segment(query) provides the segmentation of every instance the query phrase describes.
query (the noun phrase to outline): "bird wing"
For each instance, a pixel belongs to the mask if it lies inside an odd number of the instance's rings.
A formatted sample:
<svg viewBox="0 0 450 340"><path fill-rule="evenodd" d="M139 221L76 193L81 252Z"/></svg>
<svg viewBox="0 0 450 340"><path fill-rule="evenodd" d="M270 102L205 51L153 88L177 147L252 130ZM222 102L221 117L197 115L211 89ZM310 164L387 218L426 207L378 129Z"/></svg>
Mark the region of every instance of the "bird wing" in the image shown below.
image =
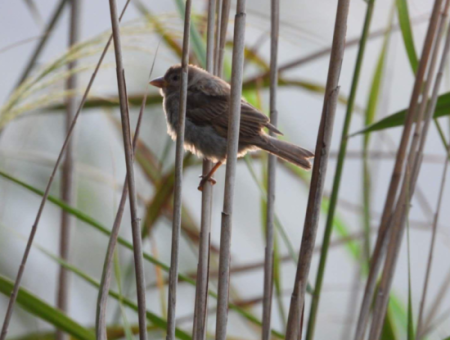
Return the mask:
<svg viewBox="0 0 450 340"><path fill-rule="evenodd" d="M228 123L230 99L228 95L208 95L200 91L191 91L188 95L186 117L195 124L201 126L210 125L216 130L218 134L226 138L228 133ZM281 134L270 122L269 118L257 110L243 99L241 105L240 140L244 142L250 141L255 137L261 134L261 130L265 127L276 133Z"/></svg>

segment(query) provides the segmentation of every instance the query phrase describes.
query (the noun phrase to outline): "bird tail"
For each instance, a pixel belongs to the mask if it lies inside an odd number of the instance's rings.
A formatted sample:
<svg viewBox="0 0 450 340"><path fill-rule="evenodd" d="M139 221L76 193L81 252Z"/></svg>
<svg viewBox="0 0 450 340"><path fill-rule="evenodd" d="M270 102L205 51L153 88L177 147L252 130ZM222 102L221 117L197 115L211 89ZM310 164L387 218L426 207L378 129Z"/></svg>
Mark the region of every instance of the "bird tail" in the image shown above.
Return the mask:
<svg viewBox="0 0 450 340"><path fill-rule="evenodd" d="M313 153L305 149L288 142L277 139L267 135L264 135L259 141L256 145L260 148L284 160L294 164L306 170L311 170L311 164L309 159L314 157Z"/></svg>

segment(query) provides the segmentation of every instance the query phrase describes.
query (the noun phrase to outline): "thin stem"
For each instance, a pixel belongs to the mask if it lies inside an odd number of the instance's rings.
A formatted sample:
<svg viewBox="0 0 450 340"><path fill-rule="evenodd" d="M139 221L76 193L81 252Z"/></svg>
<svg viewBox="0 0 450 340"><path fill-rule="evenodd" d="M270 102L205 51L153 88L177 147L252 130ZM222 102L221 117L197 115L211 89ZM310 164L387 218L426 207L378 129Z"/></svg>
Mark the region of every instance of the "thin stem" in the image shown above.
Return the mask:
<svg viewBox="0 0 450 340"><path fill-rule="evenodd" d="M263 313L262 320L263 324L262 335L262 340L269 340L271 336L270 332L273 288L274 254L274 237L275 203L276 166L277 162L276 157L272 155L268 155L267 203L266 220L266 245L265 252L264 283ZM277 94L278 72L277 71L279 27L279 0L271 0L271 48L270 67L271 71L270 76L270 120L273 125L277 127L278 117L277 104L276 100ZM273 136L275 134L269 133Z"/></svg>
<svg viewBox="0 0 450 340"><path fill-rule="evenodd" d="M94 71L90 79L77 111L72 122L61 149L56 162L49 179L36 216L34 223L33 223L21 263L18 270L13 290L10 297L2 328L2 332L0 336L0 340L5 340L7 333L14 306L20 286L20 284L28 257L39 223L41 216L49 195L50 189L62 158L75 126L78 118L85 103L96 76L109 47L112 41L112 35L108 41L102 53ZM130 1L130 0L127 1L121 14L121 19Z"/></svg>
<svg viewBox="0 0 450 340"><path fill-rule="evenodd" d="M296 340L300 338L301 311L304 309L304 301L308 278L314 247L321 207L322 196L326 173L334 119L337 103L339 88L338 84L345 48L345 41L347 30L347 22L349 7L349 0L338 0L335 25L326 89L322 114L317 140L315 152L315 156L308 202L297 269L293 292L291 297L291 301L288 319L286 339L291 340Z"/></svg>
<svg viewBox="0 0 450 340"><path fill-rule="evenodd" d="M416 340L419 340L423 338L423 320L429 281L431 270L432 263L436 237L439 218L444 189L445 187L447 173L449 161L445 161L444 169L443 171L437 205L432 227L432 234L430 247L425 277L424 280L424 285L420 304L416 335Z"/></svg>
<svg viewBox="0 0 450 340"><path fill-rule="evenodd" d="M203 188L202 195L201 218L201 225L199 245L199 257L197 269L197 279L195 305L194 310L193 333L192 340L202 340L206 339L207 323L207 314L209 276L210 256L211 222L213 190L212 182L207 181ZM206 70L211 73L214 73L214 35L216 7L216 0L209 0L208 5L207 36L206 65ZM205 158L203 161L203 175L206 176L212 168L212 163Z"/></svg>
<svg viewBox="0 0 450 340"><path fill-rule="evenodd" d="M192 0L186 0L184 25L183 42L182 58L180 99L178 124L177 131L175 165L175 177L173 209L172 233L171 262L169 276L168 311L167 330L167 340L175 340L176 301L177 294L178 272L179 242L181 222L182 206L182 186L183 168L184 146L185 121L187 101L188 69L189 61L189 46L191 15L191 10Z"/></svg>
<svg viewBox="0 0 450 340"><path fill-rule="evenodd" d="M129 195L129 203L131 215L131 223L134 252L134 258L136 278L137 299L139 323L139 336L140 340L146 340L147 336L146 331L146 313L145 290L145 278L143 264L142 242L140 228L140 220L137 214L137 207L136 192L133 163L133 150L131 140L130 122L129 118L128 103L124 66L123 65L119 22L117 14L117 9L116 0L110 0L109 3L114 44L117 77L120 107L123 139L125 154L125 158L127 173L127 180Z"/></svg>
<svg viewBox="0 0 450 340"><path fill-rule="evenodd" d="M228 128L227 158L225 184L224 203L222 215L219 264L218 297L216 327L216 340L226 340L228 312L229 291L230 255L233 204L239 133L243 73L245 38L245 25L246 17L245 8L246 0L238 0L236 9L234 34L230 105Z"/></svg>
<svg viewBox="0 0 450 340"><path fill-rule="evenodd" d="M61 199L69 205L73 204L74 198L74 158L73 141L69 141L62 167L61 182ZM59 254L62 259L69 261L70 251L70 231L72 223L72 219L66 211L62 211L61 216L61 224ZM57 301L57 307L67 314L68 310L69 296L69 273L63 266L59 266L59 271ZM69 48L76 44L79 39L80 9L81 0L72 0L70 4L71 6L69 30ZM77 109L76 104L76 97L69 95L66 100L66 114L65 119L66 129L66 133L69 131L71 122ZM77 88L77 74L71 74L68 79L66 87L68 91L72 91ZM62 340L67 338L62 331L58 329L56 333L57 340ZM69 72L76 68L76 60L69 62L68 67Z"/></svg>
<svg viewBox="0 0 450 340"><path fill-rule="evenodd" d="M104 262L102 276L98 296L97 303L96 326L96 335L98 340L107 340L106 331L107 326L106 321L107 301L108 293L111 281L112 264L118 237L123 214L128 194L128 180L127 182L128 175L126 175L124 182L121 198L112 229ZM132 147L133 149L133 155L135 155L136 147L138 142L140 129L144 110L146 105L147 96L148 92L145 90L134 134ZM148 80L150 80L152 74L159 46L158 44Z"/></svg>
<svg viewBox="0 0 450 340"><path fill-rule="evenodd" d="M323 243L316 280L314 292L311 305L306 337L307 340L312 340L314 336L315 326L320 299L321 290L324 278L326 264L328 252L328 246L330 242L333 228L333 224L338 198L347 147L348 135L352 117L364 56L368 36L374 8L375 0L371 0L367 2L366 14L357 57L348 101L346 114L342 131L336 167L330 199L327 217L323 239Z"/></svg>

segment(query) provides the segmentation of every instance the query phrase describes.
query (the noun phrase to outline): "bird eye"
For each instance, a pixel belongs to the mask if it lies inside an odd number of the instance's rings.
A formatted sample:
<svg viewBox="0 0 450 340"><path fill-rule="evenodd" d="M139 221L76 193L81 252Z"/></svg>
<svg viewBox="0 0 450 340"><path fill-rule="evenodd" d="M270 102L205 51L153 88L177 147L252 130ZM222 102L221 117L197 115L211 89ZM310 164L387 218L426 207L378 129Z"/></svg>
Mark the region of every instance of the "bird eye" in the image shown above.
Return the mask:
<svg viewBox="0 0 450 340"><path fill-rule="evenodd" d="M178 75L174 75L173 78L174 81L178 81L179 80L179 76Z"/></svg>

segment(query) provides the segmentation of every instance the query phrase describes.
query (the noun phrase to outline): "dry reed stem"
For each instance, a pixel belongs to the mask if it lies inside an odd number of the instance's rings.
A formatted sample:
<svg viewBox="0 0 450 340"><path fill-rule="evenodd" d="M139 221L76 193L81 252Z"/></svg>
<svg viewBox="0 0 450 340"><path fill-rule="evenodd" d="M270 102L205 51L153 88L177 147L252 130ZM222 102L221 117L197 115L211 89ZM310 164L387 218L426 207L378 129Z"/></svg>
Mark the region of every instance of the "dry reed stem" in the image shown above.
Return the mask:
<svg viewBox="0 0 450 340"><path fill-rule="evenodd" d="M433 218L432 235L426 272L424 282L424 286L420 303L419 312L416 335L416 340L420 339L422 336L422 329L424 308L425 304L432 261L439 215L443 193L444 185L446 180L446 176L448 161L445 161L444 172L442 176L441 186L436 211ZM417 157L414 165L416 169L413 171L418 171L418 168L423 160L423 152L426 138L429 126L436 104L439 89L443 74L444 64L447 57L446 53L448 53L448 44L450 44L450 27L446 34L446 42L443 53L440 67L436 79L436 83L433 92L431 103L428 103L429 106L425 120L424 130L419 148L419 157ZM450 5L450 1L447 0L444 7L441 17L441 21L439 31L436 36L438 41L439 40L443 31L448 13L448 9ZM430 74L429 78L431 83L430 78L433 72L430 69ZM424 99L422 102L426 102Z"/></svg>
<svg viewBox="0 0 450 340"><path fill-rule="evenodd" d="M361 306L354 339L359 340L363 339L368 321L373 293L375 289L379 270L383 260L389 236L392 213L396 195L399 186L411 130L418 104L418 102L424 80L424 75L427 67L433 41L434 38L442 0L436 0L424 45L409 106L396 159L384 207L374 251L371 259L369 275L366 284L363 300Z"/></svg>
<svg viewBox="0 0 450 340"><path fill-rule="evenodd" d="M102 276L100 284L97 302L96 325L96 335L98 340L107 340L106 329L107 325L106 322L107 302L111 280L112 267L112 263L123 214L128 194L128 186L127 175L126 175L122 189L122 193L121 198L111 232L103 267ZM132 146L134 156L139 139L139 135L144 109L145 109L148 92L145 90L137 121ZM159 47L158 44L148 80L149 78L150 81Z"/></svg>
<svg viewBox="0 0 450 340"><path fill-rule="evenodd" d="M146 319L145 286L145 278L143 264L143 260L142 243L140 227L140 220L137 214L136 189L135 184L133 162L133 152L132 147L127 93L125 75L122 56L121 41L117 11L116 0L109 0L112 30L113 35L119 98L125 158L127 173L127 180L129 195L129 203L131 215L131 224L134 253L134 259L136 279L137 300L139 324L139 336L140 340L146 340L147 336Z"/></svg>
<svg viewBox="0 0 450 340"><path fill-rule="evenodd" d="M264 278L264 296L263 300L262 331L262 340L269 340L271 336L271 315L272 307L273 285L274 257L274 229L276 174L276 167L277 161L274 155L268 154L268 161L267 205L266 214L266 242L265 255ZM279 0L271 0L271 33L270 82L270 120L273 125L277 126L278 117L277 104L276 100L277 96L278 73L277 71L279 28L279 9L280 7ZM269 135L276 136L271 131Z"/></svg>
<svg viewBox="0 0 450 340"><path fill-rule="evenodd" d="M27 78L34 67L50 36L59 19L68 0L60 0L60 1L55 10L50 20L46 26L43 34L38 44L35 48L30 58L15 87L16 88L23 83L23 81Z"/></svg>
<svg viewBox="0 0 450 340"><path fill-rule="evenodd" d="M112 37L111 35L101 55L94 71L90 78L89 82L70 127L63 144L49 179L34 222L32 226L31 230L20 266L16 278L13 290L10 297L2 328L2 332L0 336L0 340L5 340L17 295L27 260L39 223L41 216L49 195L49 192L63 155L71 136L77 121L83 107L86 102L89 93L103 60L112 41ZM131 0L127 0L120 17L121 19L130 1Z"/></svg>
<svg viewBox="0 0 450 340"><path fill-rule="evenodd" d="M220 77L221 76L221 72L219 70L219 56L221 28L221 26L222 0L216 0L216 19L217 17L215 29L214 46L214 74Z"/></svg>
<svg viewBox="0 0 450 340"><path fill-rule="evenodd" d="M72 205L74 201L74 158L73 141L71 140L67 145L65 157L63 163L61 177L61 199L69 205ZM61 258L66 261L69 261L70 251L70 230L73 222L70 214L63 210L61 213L61 221L59 253ZM69 272L63 266L59 266L59 272L57 298L56 304L59 309L66 313L68 312L69 296ZM73 0L70 4L71 12L70 12L69 35L69 48L76 44L79 39L80 9L81 0ZM66 129L66 133L68 132L77 108L76 105L77 101L74 96L68 96L66 100L66 114L65 119ZM77 74L72 74L67 81L66 87L69 92L77 88ZM56 340L68 339L61 330L57 329L56 334ZM69 62L68 67L69 72L76 68L76 60Z"/></svg>
<svg viewBox="0 0 450 340"><path fill-rule="evenodd" d="M321 122L319 129L315 152L315 156L310 189L297 270L291 301L287 326L286 339L291 340L298 340L301 336L300 331L301 315L304 305L304 300L309 272L313 253L320 212L323 189L327 167L330 144L333 128L334 117L336 108L339 89L338 85L345 47L345 41L347 29L347 20L349 8L349 0L339 0L337 6L337 10L329 68Z"/></svg>
<svg viewBox="0 0 450 340"><path fill-rule="evenodd" d="M226 340L229 294L230 253L234 189L236 173L237 156L239 133L243 72L245 40L245 21L246 17L245 8L246 0L238 0L236 9L234 33L230 103L230 109L228 127L228 135L226 172L225 183L224 204L222 214L219 265L218 296L216 326L216 340Z"/></svg>
<svg viewBox="0 0 450 340"><path fill-rule="evenodd" d="M430 247L427 264L426 272L424 280L424 286L421 300L419 310L419 314L417 326L416 336L416 340L420 340L424 337L423 326L423 316L425 307L431 268L432 263L438 224L443 194L445 186L448 167L449 162L447 160L445 163L441 181L441 184L436 211L433 222L432 229L432 235Z"/></svg>
<svg viewBox="0 0 450 340"><path fill-rule="evenodd" d="M199 245L199 256L196 279L196 291L193 326L193 332L192 336L193 340L202 340L206 339L207 323L207 314L210 257L210 242L212 204L213 186L208 180L203 187L202 195L201 216L201 225ZM206 69L209 73L214 73L214 37L216 6L216 0L209 0L208 5L207 32ZM204 158L202 172L205 177L209 173L212 167L212 163Z"/></svg>
<svg viewBox="0 0 450 340"><path fill-rule="evenodd" d="M431 322L435 319L437 311L438 311L443 301L445 301L445 297L449 290L448 287L450 287L450 270L449 270L446 275L446 276L437 293L431 304L431 306L425 320L422 335L426 335L427 331L432 327Z"/></svg>
<svg viewBox="0 0 450 340"><path fill-rule="evenodd" d="M420 169L421 163L421 156L429 125L436 104L440 82L443 77L439 75L444 66L444 62L447 56L450 41L446 45L442 55L441 65L426 116L424 117L426 105L428 101L430 87L435 67L441 41L440 36L445 24L445 16L437 17L434 29L428 32L424 48L431 48L434 40L434 47L422 96L422 104L417 109L417 100L413 111L418 110L417 119L408 157L406 167L406 173L404 177L399 197L392 215L392 222L390 223L391 235L387 251L386 260L378 290L381 294L377 294L375 302L374 312L370 334L370 339L378 339L381 334L385 315L389 298L389 294L405 227L410 201L414 193L415 186ZM438 2L436 1L434 10L439 14L442 5L442 1ZM448 12L448 6L450 2L447 0L443 14ZM426 122L422 128L422 121Z"/></svg>
<svg viewBox="0 0 450 340"><path fill-rule="evenodd" d="M180 96L179 113L176 144L175 169L175 175L172 232L171 259L169 277L168 310L167 331L167 340L175 340L176 299L177 295L178 271L179 243L181 223L182 205L182 186L183 168L184 146L185 121L187 101L188 72L189 58L189 45L191 14L191 10L192 0L186 0L184 26L182 55L181 66L181 83Z"/></svg>
<svg viewBox="0 0 450 340"><path fill-rule="evenodd" d="M220 0L222 3L222 7L220 11L221 14L220 25L218 51L216 64L217 72L218 76L222 77L223 71L224 55L225 51L226 39L228 25L231 6L231 0Z"/></svg>

